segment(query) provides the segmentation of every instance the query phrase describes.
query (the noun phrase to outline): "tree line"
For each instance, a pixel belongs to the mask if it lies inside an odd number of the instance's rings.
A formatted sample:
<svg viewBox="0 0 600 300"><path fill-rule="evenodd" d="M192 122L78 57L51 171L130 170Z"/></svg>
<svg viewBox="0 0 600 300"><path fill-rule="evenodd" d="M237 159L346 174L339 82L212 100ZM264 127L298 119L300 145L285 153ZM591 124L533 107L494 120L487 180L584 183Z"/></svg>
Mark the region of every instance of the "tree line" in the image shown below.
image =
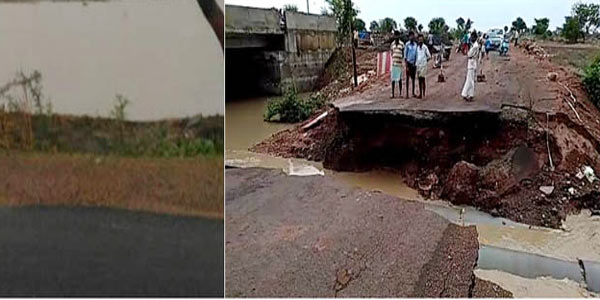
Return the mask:
<svg viewBox="0 0 600 300"><path fill-rule="evenodd" d="M504 26L504 30L522 34L527 33L542 38L547 38L553 36L560 36L573 43L583 40L595 33L600 25L600 4L577 2L572 7L571 14L565 17L565 21L562 27L558 27L554 32L549 29L550 21L548 17L534 18L534 24L530 28L520 16L509 25ZM367 31L367 24L361 19L357 17L359 10L355 8L352 0L325 0L329 7L321 9L321 15L335 16L340 37L349 36L351 28L358 31ZM428 32L432 34L443 34L452 39L459 39L472 29L474 21L470 19L461 17L455 20L456 24L452 29L441 16L430 20L428 24ZM425 26L418 22L416 18L409 16L400 23L390 17L374 20L369 23L368 31L379 33L389 33L395 30L404 30L418 32L423 32ZM283 9L298 11L296 6L288 5Z"/></svg>

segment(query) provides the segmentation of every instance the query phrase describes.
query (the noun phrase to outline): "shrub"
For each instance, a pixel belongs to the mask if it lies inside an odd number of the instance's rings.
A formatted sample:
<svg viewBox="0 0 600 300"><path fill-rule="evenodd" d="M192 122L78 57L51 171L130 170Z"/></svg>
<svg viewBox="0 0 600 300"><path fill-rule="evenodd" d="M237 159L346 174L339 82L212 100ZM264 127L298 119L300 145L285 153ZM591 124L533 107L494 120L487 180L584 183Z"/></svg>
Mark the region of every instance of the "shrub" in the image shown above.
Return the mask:
<svg viewBox="0 0 600 300"><path fill-rule="evenodd" d="M598 56L590 65L585 68L583 82L586 90L591 101L598 107L600 107L600 56Z"/></svg>
<svg viewBox="0 0 600 300"><path fill-rule="evenodd" d="M322 94L318 93L313 94L307 99L302 99L298 94L296 88L288 88L282 98L269 99L267 106L267 109L264 116L265 121L276 122L286 122L293 123L306 120L311 115L325 105L326 99Z"/></svg>

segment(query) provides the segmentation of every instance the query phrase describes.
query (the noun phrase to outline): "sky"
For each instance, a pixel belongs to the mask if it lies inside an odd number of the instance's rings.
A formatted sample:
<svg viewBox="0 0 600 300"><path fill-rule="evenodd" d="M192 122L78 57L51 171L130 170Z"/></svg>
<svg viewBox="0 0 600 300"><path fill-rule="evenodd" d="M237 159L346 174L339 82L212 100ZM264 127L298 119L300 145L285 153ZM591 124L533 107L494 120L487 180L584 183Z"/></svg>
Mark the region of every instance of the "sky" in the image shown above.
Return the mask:
<svg viewBox="0 0 600 300"><path fill-rule="evenodd" d="M359 17L368 25L374 20L379 20L386 17L390 17L403 26L403 20L408 16L414 16L426 29L430 20L435 17L444 17L451 28L456 26L455 20L461 16L465 19L470 18L475 22L473 26L476 30L485 31L492 28L502 28L509 25L518 17L522 17L529 27L534 23L534 18L548 17L550 21L550 29L553 30L564 23L564 17L570 14L572 5L579 0L416 0L412 1L400 0L353 0L359 11ZM281 8L284 4L295 4L301 11L306 12L307 0L225 0L225 4L270 8L275 7ZM325 0L309 0L310 13L320 13L322 7L327 7ZM600 4L600 0L586 0L585 3L595 3Z"/></svg>

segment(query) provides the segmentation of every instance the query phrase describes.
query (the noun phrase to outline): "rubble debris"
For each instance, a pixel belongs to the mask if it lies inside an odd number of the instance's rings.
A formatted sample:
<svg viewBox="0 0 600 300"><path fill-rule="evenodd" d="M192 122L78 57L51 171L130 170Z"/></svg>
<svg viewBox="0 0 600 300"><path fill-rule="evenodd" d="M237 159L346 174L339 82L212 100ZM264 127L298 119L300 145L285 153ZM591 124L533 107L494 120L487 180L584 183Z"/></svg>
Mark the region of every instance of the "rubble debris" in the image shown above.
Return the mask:
<svg viewBox="0 0 600 300"><path fill-rule="evenodd" d="M546 195L548 196L552 194L554 190L554 186L542 186L538 189Z"/></svg>
<svg viewBox="0 0 600 300"><path fill-rule="evenodd" d="M322 113L317 117L313 119L303 126L302 125L302 130L305 131L313 127L318 124L328 115L329 111L326 111Z"/></svg>
<svg viewBox="0 0 600 300"><path fill-rule="evenodd" d="M576 193L576 189L572 187L571 186L568 190L569 194L571 195L575 195Z"/></svg>
<svg viewBox="0 0 600 300"><path fill-rule="evenodd" d="M545 49L537 44L537 42L527 40L523 45L523 46L525 53L533 56L539 59L544 59L550 57L550 56Z"/></svg>
<svg viewBox="0 0 600 300"><path fill-rule="evenodd" d="M593 183L597 178L596 177L593 169L589 166L583 166L582 169L582 171L589 183Z"/></svg>

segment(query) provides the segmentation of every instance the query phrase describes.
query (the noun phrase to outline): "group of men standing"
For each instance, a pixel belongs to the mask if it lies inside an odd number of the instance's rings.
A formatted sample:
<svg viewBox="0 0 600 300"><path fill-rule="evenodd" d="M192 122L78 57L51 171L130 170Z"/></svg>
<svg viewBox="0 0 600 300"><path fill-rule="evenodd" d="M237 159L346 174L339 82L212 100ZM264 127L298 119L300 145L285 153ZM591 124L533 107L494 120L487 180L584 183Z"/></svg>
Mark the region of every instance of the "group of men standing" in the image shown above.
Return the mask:
<svg viewBox="0 0 600 300"><path fill-rule="evenodd" d="M427 62L431 59L431 55L429 49L424 43L424 36L420 33L417 38L414 32L409 32L409 39L406 45L400 40L400 34L396 31L394 34L394 40L391 45L392 61L391 75L392 87L392 98L395 98L395 84L398 83L399 98L402 98L402 79L403 71L406 71L406 98L409 98L409 90L410 82L412 79L412 97L421 98L425 97L426 87ZM415 92L415 79L418 78L419 84L419 96Z"/></svg>
<svg viewBox="0 0 600 300"><path fill-rule="evenodd" d="M399 32L394 32L394 39L391 45L392 66L391 71L392 93L391 99L395 98L395 85L398 84L399 97L402 98L402 81L403 71L406 70L406 98L409 99L409 87L411 79L412 81L412 96L420 99L425 97L426 87L427 64L431 57L429 49L424 43L424 36L420 33L416 38L414 32L409 32L409 39L406 45L401 41ZM464 86L461 94L464 100L469 102L473 101L475 92L475 82L478 65L484 56L483 43L476 32L472 32L469 38L472 45L468 48L468 53L467 74ZM419 86L419 95L415 95L415 78L418 78Z"/></svg>

